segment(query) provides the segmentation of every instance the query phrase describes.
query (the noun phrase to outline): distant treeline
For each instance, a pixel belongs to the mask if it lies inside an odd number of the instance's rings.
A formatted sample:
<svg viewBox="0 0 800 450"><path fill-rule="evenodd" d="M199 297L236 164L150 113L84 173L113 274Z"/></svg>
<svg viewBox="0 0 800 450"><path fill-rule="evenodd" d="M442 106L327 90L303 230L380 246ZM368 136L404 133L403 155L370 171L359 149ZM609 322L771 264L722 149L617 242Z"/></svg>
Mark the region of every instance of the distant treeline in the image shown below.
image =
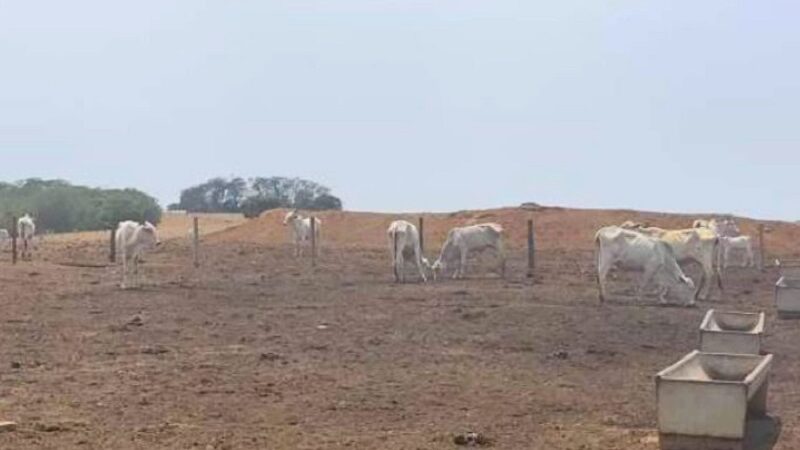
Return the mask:
<svg viewBox="0 0 800 450"><path fill-rule="evenodd" d="M219 213L242 213L247 217L256 217L264 211L277 208L294 208L308 210L342 210L342 201L331 193L330 189L315 182L296 178L273 177L267 178L258 177L249 179L237 177L228 179L219 177L182 191L179 203L169 205L169 210L184 210L192 212Z"/></svg>
<svg viewBox="0 0 800 450"><path fill-rule="evenodd" d="M11 226L12 217L20 217L28 212L36 220L37 232L49 231L56 232L83 231L107 229L122 220L150 221L157 224L161 218L162 210L155 199L140 191L133 189L103 189L72 185L68 181L58 180L29 179L13 183L0 183L0 228L7 228Z"/></svg>

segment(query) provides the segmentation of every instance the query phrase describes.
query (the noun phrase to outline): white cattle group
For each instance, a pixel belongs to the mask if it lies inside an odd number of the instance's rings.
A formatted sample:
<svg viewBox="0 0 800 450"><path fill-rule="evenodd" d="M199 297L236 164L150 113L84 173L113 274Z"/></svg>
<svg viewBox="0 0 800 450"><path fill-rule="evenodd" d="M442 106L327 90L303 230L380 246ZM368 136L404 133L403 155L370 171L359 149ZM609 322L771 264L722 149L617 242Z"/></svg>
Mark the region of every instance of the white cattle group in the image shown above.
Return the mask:
<svg viewBox="0 0 800 450"><path fill-rule="evenodd" d="M151 250L161 244L156 227L148 222L142 224L132 221L124 221L118 224L115 237L117 253L122 265L122 281L121 285L122 289L126 289L130 286L128 282L129 266L132 262L135 280L135 286L140 286L140 282L139 263L145 251Z"/></svg>
<svg viewBox="0 0 800 450"><path fill-rule="evenodd" d="M725 219L695 220L692 228L671 230L653 227L628 220L618 227L607 227L600 230L596 236L598 251L598 279L601 302L605 299L606 293L605 280L611 267L616 266L632 269L643 270L645 274L639 287L639 296L649 282L660 274L665 279L672 282L670 290L676 287L685 288L685 283L677 283L674 279L683 280L684 274L676 274L672 260L679 264L694 262L701 266L703 274L691 303L698 299L705 300L709 298L712 284L715 277L720 290L723 290L721 270L728 267L732 252L741 251L744 255L744 266L753 266L754 258L751 237L742 236L739 228L733 219ZM662 290L659 296L662 302L665 298L667 282L656 280ZM664 256L662 245L656 245L650 240L655 240L667 246L670 251L670 256ZM655 260L661 263L661 269L654 269Z"/></svg>
<svg viewBox="0 0 800 450"><path fill-rule="evenodd" d="M755 265L755 259L753 247L753 241L750 236L742 235L739 228L733 219L728 218L720 220L712 219L707 221L703 220L696 220L693 227L700 228L707 228L715 232L720 237L720 247L718 257L718 266L722 269L727 269L731 264L732 255L736 253L740 254L742 258L741 267L751 267Z"/></svg>
<svg viewBox="0 0 800 450"><path fill-rule="evenodd" d="M314 232L315 244L319 249L322 223L318 218L305 217L299 214L297 210L292 210L284 217L283 226L291 226L293 241L295 248L295 256L299 257L303 255L304 246L310 246L312 234L311 230L312 226L312 218L314 221Z"/></svg>
<svg viewBox="0 0 800 450"><path fill-rule="evenodd" d="M427 277L425 271L430 268L429 262L422 254L419 231L416 226L405 220L398 220L391 223L387 231L389 242L393 271L396 282L405 283L405 272L404 268L406 258L411 259L415 265L423 282L427 282Z"/></svg>

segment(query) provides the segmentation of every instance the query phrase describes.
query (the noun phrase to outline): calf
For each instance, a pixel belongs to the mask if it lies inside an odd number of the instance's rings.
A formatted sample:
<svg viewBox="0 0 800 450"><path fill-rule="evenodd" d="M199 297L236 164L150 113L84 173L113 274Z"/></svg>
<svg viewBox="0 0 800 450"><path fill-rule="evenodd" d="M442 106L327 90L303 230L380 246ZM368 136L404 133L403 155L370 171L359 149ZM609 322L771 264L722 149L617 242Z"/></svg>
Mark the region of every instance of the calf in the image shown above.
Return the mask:
<svg viewBox="0 0 800 450"><path fill-rule="evenodd" d="M291 225L293 241L295 246L295 256L302 256L304 244L310 245L311 241L311 222L312 218L308 217L304 217L299 214L297 210L293 210L286 215L283 222L284 226ZM319 247L321 230L321 222L318 218L313 218L315 227L315 242L317 247Z"/></svg>
<svg viewBox="0 0 800 450"><path fill-rule="evenodd" d="M449 233L447 239L443 246L439 257L432 267L435 280L438 276L438 272L444 272L448 270L449 266L455 262L457 266L453 274L453 279L463 278L466 268L468 253L492 249L497 253L499 261L499 270L501 277L505 277L505 263L506 259L503 240L503 227L495 223L483 224L454 228Z"/></svg>
<svg viewBox="0 0 800 450"><path fill-rule="evenodd" d="M672 248L662 240L620 227L611 226L600 229L595 236L598 264L597 262L599 295L600 303L604 302L606 298L606 279L609 272L613 267L630 270L639 270L644 272L637 289L637 297L642 300L644 290L651 281L655 280L659 287L659 299L661 303L666 303L666 297L671 290L677 292L679 297L686 299L688 305L694 305L694 282L685 275L678 264Z"/></svg>
<svg viewBox="0 0 800 450"><path fill-rule="evenodd" d="M153 249L161 244L156 227L148 222L141 224L131 221L124 221L118 225L115 236L117 252L122 263L122 278L121 289L127 289L129 285L128 281L129 263L132 262L133 266L136 286L140 285L139 263L142 255L145 251Z"/></svg>
<svg viewBox="0 0 800 450"><path fill-rule="evenodd" d="M428 281L424 270L430 267L428 260L422 254L420 242L420 236L417 227L411 223L403 220L399 220L391 223L387 231L394 275L396 282L405 283L405 258L411 258L418 270L421 278L424 282Z"/></svg>

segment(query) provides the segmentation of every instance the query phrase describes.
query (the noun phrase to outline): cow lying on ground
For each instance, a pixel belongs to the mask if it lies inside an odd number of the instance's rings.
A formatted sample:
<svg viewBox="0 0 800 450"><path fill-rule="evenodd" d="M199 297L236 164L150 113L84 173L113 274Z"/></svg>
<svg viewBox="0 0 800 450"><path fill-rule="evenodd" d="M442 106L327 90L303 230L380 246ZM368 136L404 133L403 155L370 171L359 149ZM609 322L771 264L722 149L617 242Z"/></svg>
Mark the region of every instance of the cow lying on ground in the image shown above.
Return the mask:
<svg viewBox="0 0 800 450"><path fill-rule="evenodd" d="M503 239L503 229L501 225L494 223L483 224L453 228L449 233L443 246L439 257L432 267L435 280L440 272L445 273L451 266L456 265L453 275L454 279L463 277L466 269L467 259L470 252L480 252L491 248L497 253L499 261L499 270L501 277L505 277L505 253Z"/></svg>
<svg viewBox="0 0 800 450"><path fill-rule="evenodd" d="M610 270L614 267L629 270L639 270L644 272L637 289L637 297L642 301L644 290L652 280L659 286L659 299L661 303L666 303L666 297L672 290L678 297L686 300L687 306L695 303L694 295L695 285L682 271L670 246L660 239L648 236L638 232L615 226L601 228L596 234L595 241L597 249L598 267L598 282L600 303L604 302L607 296L606 279Z"/></svg>
<svg viewBox="0 0 800 450"><path fill-rule="evenodd" d="M311 218L300 215L296 209L287 213L283 222L284 226L291 225L293 241L295 246L295 256L302 256L304 245L311 245ZM315 222L315 243L318 250L320 245L321 223L320 219L314 218Z"/></svg>
<svg viewBox="0 0 800 450"><path fill-rule="evenodd" d="M142 256L145 251L150 250L161 244L156 227L148 222L141 224L131 221L124 221L118 225L115 236L117 253L122 263L122 281L121 285L122 289L127 289L129 285L128 281L129 263L133 262L133 266L136 286L140 285L139 263Z"/></svg>
<svg viewBox="0 0 800 450"><path fill-rule="evenodd" d="M35 222L29 214L25 214L24 216L18 219L17 226L17 235L20 242L21 250L21 259L32 259L32 252L33 240L36 230Z"/></svg>
<svg viewBox="0 0 800 450"><path fill-rule="evenodd" d="M692 261L698 263L702 268L703 274L697 290L696 299L704 300L709 298L712 283L716 275L720 290L723 289L721 277L717 263L719 248L719 238L715 232L707 228L696 228L677 230L667 230L655 227L643 227L638 225L634 228L628 228L628 222L624 228L639 232L648 236L659 238L668 244L672 249L676 259L680 264Z"/></svg>
<svg viewBox="0 0 800 450"><path fill-rule="evenodd" d="M420 237L417 227L409 222L403 220L399 220L391 223L387 231L394 275L396 282L405 283L405 259L410 258L416 266L423 282L427 281L425 270L430 267L428 260L423 256L420 244Z"/></svg>

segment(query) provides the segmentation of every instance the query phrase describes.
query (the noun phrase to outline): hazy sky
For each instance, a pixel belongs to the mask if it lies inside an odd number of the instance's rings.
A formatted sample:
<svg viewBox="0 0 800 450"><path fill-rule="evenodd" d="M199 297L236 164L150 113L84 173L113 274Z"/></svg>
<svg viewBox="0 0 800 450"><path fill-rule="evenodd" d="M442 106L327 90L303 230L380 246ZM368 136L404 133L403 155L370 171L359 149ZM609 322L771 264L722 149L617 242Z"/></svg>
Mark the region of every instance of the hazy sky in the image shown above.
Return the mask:
<svg viewBox="0 0 800 450"><path fill-rule="evenodd" d="M448 210L517 204L524 201L566 206L623 207L653 210L734 212L765 218L800 219L800 1L497 0L269 0L235 1L165 0L126 2L70 0L0 0L0 179L14 180L30 176L66 178L76 183L114 187L139 187L167 203L177 200L180 189L217 175L279 175L307 177L331 186L351 210Z"/></svg>

